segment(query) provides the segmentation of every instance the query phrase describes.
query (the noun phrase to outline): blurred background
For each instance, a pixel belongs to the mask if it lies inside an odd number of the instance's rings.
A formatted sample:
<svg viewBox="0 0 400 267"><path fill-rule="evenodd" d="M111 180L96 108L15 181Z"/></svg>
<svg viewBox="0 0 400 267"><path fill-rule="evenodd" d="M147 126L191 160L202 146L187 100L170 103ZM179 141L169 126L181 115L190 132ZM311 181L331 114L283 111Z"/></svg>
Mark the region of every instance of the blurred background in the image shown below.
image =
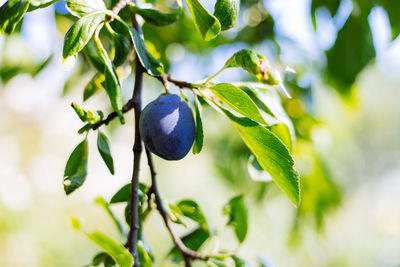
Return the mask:
<svg viewBox="0 0 400 267"><path fill-rule="evenodd" d="M274 66L282 71L286 88L293 97L281 99L296 128L297 141L294 149L297 167L301 174L302 204L296 209L274 183L254 181L248 173L247 161L250 154L229 121L209 108L204 108L205 149L198 155L189 155L181 161L172 163L156 158L160 189L164 198L173 201L191 197L198 201L217 235L203 247L204 252L217 247L236 250L238 254L255 263L260 258L267 266L400 266L400 105L400 38L396 38L400 25L397 0L382 1L382 7L365 1L251 0L243 1L237 26L211 42L204 42L194 27L188 12L174 25L162 29L144 24L144 34L149 50L167 66L169 73L181 80L196 81L216 72L233 53L242 48L251 47L267 57ZM73 216L81 219L87 229L99 229L121 241L117 229L104 211L92 201L100 195L107 200L122 186L130 181L132 166L132 150L134 130L133 114L127 114L127 124L121 128L116 120L104 129L110 138L116 173L112 177L96 151L96 134L89 134L89 163L88 176L84 186L66 198L62 184L64 167L70 153L83 138L76 132L82 125L70 106L71 101L82 103L82 91L95 73L81 54L74 70L63 70L61 56L63 37L74 20L66 14L65 3L59 2L49 7L27 13L17 34L0 38L0 267L45 266L82 266L89 263L92 257L99 249L71 227L69 218ZM239 247L231 230L225 227L227 219L222 212L223 205L233 196L244 192L249 203L249 234L244 244ZM172 243L158 214L153 212L144 227L144 233L156 257L155 266L162 266ZM106 93L99 92L84 103L85 108L110 111ZM145 77L144 102L149 102L164 90L156 80ZM134 77L128 75L130 66L123 66L117 71L125 78L122 84L125 101L131 96ZM218 76L217 81L252 80L241 69L231 69ZM145 183L150 180L144 159L140 179ZM122 218L124 207L116 205L112 209ZM210 11L215 1L201 1ZM283 71L288 66L297 73ZM180 234L187 231L183 228L177 227Z"/></svg>

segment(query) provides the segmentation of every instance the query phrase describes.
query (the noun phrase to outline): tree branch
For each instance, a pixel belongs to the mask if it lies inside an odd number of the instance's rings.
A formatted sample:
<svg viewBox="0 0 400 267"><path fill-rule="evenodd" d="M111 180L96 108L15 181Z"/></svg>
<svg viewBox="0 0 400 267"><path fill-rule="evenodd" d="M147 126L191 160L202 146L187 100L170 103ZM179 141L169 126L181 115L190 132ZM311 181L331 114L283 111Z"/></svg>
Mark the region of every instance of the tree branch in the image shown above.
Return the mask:
<svg viewBox="0 0 400 267"><path fill-rule="evenodd" d="M133 99L135 115L135 139L133 149L134 154L133 165L133 170L131 184L131 190L130 227L130 231L128 237L128 248L134 259L134 267L140 267L140 265L137 248L138 234L140 225L139 224L139 213L138 215L139 197L138 191L139 189L139 173L140 161L142 149L142 142L140 134L139 126L139 122L141 113L141 96L143 81L143 74L144 70L139 60L136 60L136 69L135 84L132 99ZM131 19L133 27L141 34L142 34L141 28L136 19L135 14L131 13Z"/></svg>
<svg viewBox="0 0 400 267"><path fill-rule="evenodd" d="M172 238L174 243L181 253L184 259L186 267L190 267L191 265L190 259L194 259L203 260L207 260L207 257L204 256L186 247L180 238L175 232L173 228L172 223L164 207L158 188L156 178L156 172L154 166L151 152L146 148L147 159L151 175L152 184L149 190L149 195L153 194L154 196L157 209L163 219L164 223L168 230Z"/></svg>
<svg viewBox="0 0 400 267"><path fill-rule="evenodd" d="M103 125L107 125L114 119L118 116L117 112L113 111L115 112L110 113L106 118L94 124L93 125L92 129L95 130L96 130ZM135 106L135 100L136 99L132 98L123 106L122 111L122 113L126 113L133 109Z"/></svg>

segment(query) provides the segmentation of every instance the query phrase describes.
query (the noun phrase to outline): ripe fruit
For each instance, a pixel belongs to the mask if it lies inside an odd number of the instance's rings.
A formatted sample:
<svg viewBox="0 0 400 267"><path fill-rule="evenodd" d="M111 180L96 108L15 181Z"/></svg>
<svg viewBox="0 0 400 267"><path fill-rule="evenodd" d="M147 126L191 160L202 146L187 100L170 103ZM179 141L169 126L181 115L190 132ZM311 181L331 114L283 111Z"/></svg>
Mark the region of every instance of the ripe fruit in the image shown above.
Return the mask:
<svg viewBox="0 0 400 267"><path fill-rule="evenodd" d="M195 136L195 123L192 112L186 102L181 99L178 95L172 94L161 94L158 98L147 105L142 112L140 119L140 132L145 145L153 153L167 160L179 160L186 156L193 144Z"/></svg>

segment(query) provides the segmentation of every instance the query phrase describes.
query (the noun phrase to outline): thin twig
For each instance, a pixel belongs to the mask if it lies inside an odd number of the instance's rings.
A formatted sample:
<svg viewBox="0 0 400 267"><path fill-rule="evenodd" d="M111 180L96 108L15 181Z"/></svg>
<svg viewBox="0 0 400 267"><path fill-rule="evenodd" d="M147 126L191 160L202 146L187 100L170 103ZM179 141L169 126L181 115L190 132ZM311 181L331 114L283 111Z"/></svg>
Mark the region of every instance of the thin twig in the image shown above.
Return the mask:
<svg viewBox="0 0 400 267"><path fill-rule="evenodd" d="M174 243L181 253L185 262L186 267L192 266L190 260L193 259L203 260L207 260L207 257L200 254L192 250L185 246L185 245L180 238L175 232L173 228L172 222L169 217L164 207L158 188L156 178L156 172L155 170L151 152L145 147L147 159L151 175L152 184L149 191L150 195L153 194L154 196L157 209L163 219L164 223L168 230L172 238Z"/></svg>
<svg viewBox="0 0 400 267"><path fill-rule="evenodd" d="M157 79L161 81L164 85L168 83L166 82L170 82L181 88L189 88L191 89L195 87L194 85L188 82L184 81L178 80L174 78L169 74L161 74L160 76L156 76Z"/></svg>
<svg viewBox="0 0 400 267"><path fill-rule="evenodd" d="M130 230L128 238L128 248L134 259L134 267L140 267L140 265L137 248L138 237L139 227L140 227L139 222L138 205L139 207L139 196L138 192L139 188L139 174L140 160L142 149L142 142L140 134L139 126L139 122L141 113L141 96L143 81L143 74L144 70L139 60L136 60L136 70L135 83L134 90L132 98L134 100L135 122L135 139L133 149L134 154L133 165L133 171L131 183L131 192L130 225ZM131 13L131 19L133 27L141 34L141 27L137 22L135 14Z"/></svg>
<svg viewBox="0 0 400 267"><path fill-rule="evenodd" d="M114 119L118 116L117 112L113 111L115 112L110 113L106 118L100 121L93 125L92 129L95 130L96 130L103 125L107 125ZM122 113L126 113L133 109L135 106L135 99L132 98L124 105L122 109Z"/></svg>

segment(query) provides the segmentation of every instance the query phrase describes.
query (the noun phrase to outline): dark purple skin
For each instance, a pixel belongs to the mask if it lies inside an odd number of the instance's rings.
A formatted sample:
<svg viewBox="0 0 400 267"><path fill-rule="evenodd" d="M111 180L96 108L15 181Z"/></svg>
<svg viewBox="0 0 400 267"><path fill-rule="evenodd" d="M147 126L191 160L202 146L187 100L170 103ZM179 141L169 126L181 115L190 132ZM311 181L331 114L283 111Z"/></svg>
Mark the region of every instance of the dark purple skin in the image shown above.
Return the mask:
<svg viewBox="0 0 400 267"><path fill-rule="evenodd" d="M173 94L161 94L158 98L147 105L142 112L140 119L140 133L146 147L153 153L167 160L179 160L186 156L193 144L195 136L195 121L191 110L187 103L177 95Z"/></svg>

